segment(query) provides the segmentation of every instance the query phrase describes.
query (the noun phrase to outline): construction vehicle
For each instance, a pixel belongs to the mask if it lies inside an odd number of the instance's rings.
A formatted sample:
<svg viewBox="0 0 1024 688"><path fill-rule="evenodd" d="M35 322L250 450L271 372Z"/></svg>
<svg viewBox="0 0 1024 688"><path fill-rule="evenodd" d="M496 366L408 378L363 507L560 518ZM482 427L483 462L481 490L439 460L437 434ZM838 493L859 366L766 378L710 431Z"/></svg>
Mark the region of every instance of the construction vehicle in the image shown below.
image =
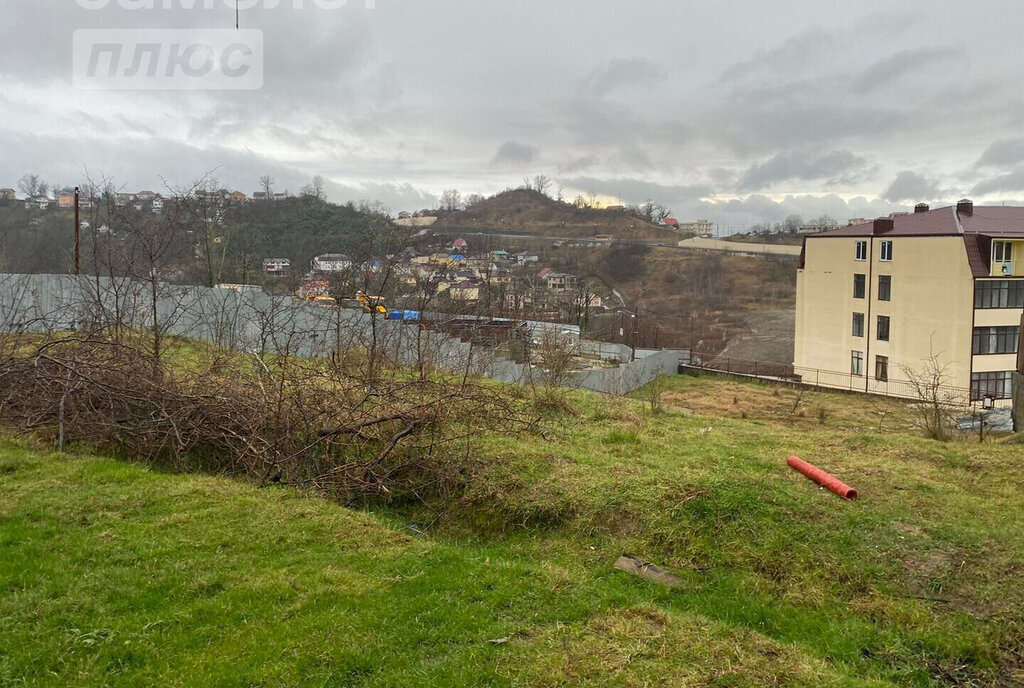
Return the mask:
<svg viewBox="0 0 1024 688"><path fill-rule="evenodd" d="M364 313L375 313L388 317L388 312L383 296L368 296L361 290L356 292L356 296L362 307Z"/></svg>

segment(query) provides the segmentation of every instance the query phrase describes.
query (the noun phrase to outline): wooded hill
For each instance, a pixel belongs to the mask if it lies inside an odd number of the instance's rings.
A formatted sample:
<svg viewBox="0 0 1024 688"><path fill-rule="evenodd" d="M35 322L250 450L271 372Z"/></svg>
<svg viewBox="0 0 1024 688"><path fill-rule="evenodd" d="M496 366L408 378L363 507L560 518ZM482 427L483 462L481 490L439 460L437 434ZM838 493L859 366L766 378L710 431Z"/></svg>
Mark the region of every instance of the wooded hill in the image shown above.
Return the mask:
<svg viewBox="0 0 1024 688"><path fill-rule="evenodd" d="M441 213L434 229L458 228L466 230L472 229L544 236L587 239L602 235L625 241L635 240L670 243L679 239L678 232L652 224L628 214L624 210L583 207L553 199L537 191L526 189L515 189L503 192L473 204L463 210Z"/></svg>

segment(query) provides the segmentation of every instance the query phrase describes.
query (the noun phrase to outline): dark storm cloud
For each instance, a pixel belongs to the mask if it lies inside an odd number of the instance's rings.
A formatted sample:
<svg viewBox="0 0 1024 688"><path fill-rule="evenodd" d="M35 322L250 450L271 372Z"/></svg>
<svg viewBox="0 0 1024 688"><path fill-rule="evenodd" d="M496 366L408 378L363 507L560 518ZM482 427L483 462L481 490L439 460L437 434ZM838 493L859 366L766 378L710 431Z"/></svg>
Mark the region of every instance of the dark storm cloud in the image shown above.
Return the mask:
<svg viewBox="0 0 1024 688"><path fill-rule="evenodd" d="M853 181L867 167L866 159L847 150L837 150L822 154L813 154L797 150L787 150L765 161L753 164L741 178L738 184L738 191L754 191L761 190L779 182L821 180L830 185L843 181Z"/></svg>
<svg viewBox="0 0 1024 688"><path fill-rule="evenodd" d="M491 160L493 164L501 164L524 165L533 162L536 157L537 153L536 149L531 146L513 141L505 141Z"/></svg>
<svg viewBox="0 0 1024 688"><path fill-rule="evenodd" d="M932 200L942 198L946 192L939 188L939 181L913 171L901 171L888 187L880 194L881 198L894 202L914 202Z"/></svg>

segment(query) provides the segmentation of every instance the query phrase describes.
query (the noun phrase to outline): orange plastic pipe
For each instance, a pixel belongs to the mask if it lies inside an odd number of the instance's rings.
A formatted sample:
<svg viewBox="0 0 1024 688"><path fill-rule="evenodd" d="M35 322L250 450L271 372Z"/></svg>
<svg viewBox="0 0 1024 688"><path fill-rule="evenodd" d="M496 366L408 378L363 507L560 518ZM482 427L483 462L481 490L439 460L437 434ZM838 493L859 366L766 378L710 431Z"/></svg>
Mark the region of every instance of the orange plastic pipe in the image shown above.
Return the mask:
<svg viewBox="0 0 1024 688"><path fill-rule="evenodd" d="M857 491L836 478L830 474L803 460L795 456L789 456L787 463L790 467L800 472L810 479L840 496L844 498L853 500L857 498Z"/></svg>

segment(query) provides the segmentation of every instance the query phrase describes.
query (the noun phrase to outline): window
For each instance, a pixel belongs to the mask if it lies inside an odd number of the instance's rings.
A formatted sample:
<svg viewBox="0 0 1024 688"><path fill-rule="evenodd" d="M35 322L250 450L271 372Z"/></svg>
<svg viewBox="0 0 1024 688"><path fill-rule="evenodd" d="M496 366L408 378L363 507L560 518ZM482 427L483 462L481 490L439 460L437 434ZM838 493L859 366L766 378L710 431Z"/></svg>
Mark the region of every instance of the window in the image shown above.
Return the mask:
<svg viewBox="0 0 1024 688"><path fill-rule="evenodd" d="M876 356L875 363L875 379L881 381L888 381L888 357L884 356Z"/></svg>
<svg viewBox="0 0 1024 688"><path fill-rule="evenodd" d="M885 316L879 315L877 321L877 339L880 341L889 341L890 335L890 320L889 316Z"/></svg>
<svg viewBox="0 0 1024 688"><path fill-rule="evenodd" d="M1011 398L1011 385L1012 371L994 372L971 373L971 400L975 401L990 397L997 399Z"/></svg>
<svg viewBox="0 0 1024 688"><path fill-rule="evenodd" d="M878 285L878 301L891 301L891 276L887 275L880 275Z"/></svg>
<svg viewBox="0 0 1024 688"><path fill-rule="evenodd" d="M989 280L975 282L975 308L982 309L1009 308L1024 308L1024 281L1018 280Z"/></svg>
<svg viewBox="0 0 1024 688"><path fill-rule="evenodd" d="M866 276L863 274L854 274L854 298L861 299L865 298L866 284Z"/></svg>
<svg viewBox="0 0 1024 688"><path fill-rule="evenodd" d="M973 354L977 355L990 354L1017 354L1020 326L1006 326L1004 327L975 327L973 331Z"/></svg>
<svg viewBox="0 0 1024 688"><path fill-rule="evenodd" d="M880 244L880 261L891 261L893 252L893 241L882 241Z"/></svg>
<svg viewBox="0 0 1024 688"><path fill-rule="evenodd" d="M867 241L857 241L856 246L855 259L858 261L862 261L866 260L867 256Z"/></svg>
<svg viewBox="0 0 1024 688"><path fill-rule="evenodd" d="M851 374L857 376L863 376L863 352L859 351L852 351L851 356Z"/></svg>
<svg viewBox="0 0 1024 688"><path fill-rule="evenodd" d="M864 337L864 325L865 321L863 313L853 313L852 330L852 335L855 337Z"/></svg>
<svg viewBox="0 0 1024 688"><path fill-rule="evenodd" d="M1012 262L1012 243L1003 241L993 241L993 262Z"/></svg>

